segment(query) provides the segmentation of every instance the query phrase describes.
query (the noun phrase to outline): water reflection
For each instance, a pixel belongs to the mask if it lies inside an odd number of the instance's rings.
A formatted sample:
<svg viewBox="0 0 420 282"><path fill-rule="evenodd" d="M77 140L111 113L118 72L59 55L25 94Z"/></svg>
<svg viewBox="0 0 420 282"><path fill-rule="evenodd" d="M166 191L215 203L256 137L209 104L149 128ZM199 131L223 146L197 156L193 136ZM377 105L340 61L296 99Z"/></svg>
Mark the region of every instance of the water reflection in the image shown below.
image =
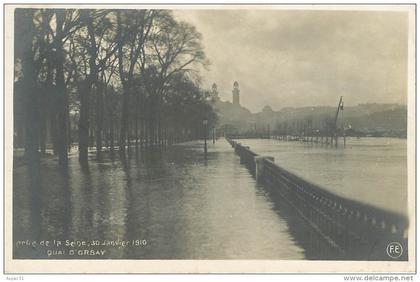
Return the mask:
<svg viewBox="0 0 420 282"><path fill-rule="evenodd" d="M191 143L178 145L166 151L145 152L132 150L124 159L105 153L96 161L92 155L88 166L80 166L76 156L70 159L68 170L60 171L55 160L42 160L42 218L42 238L68 240L112 240L147 241L146 246L130 247L106 247L106 256L71 257L67 253L53 258L65 258L186 259L303 259L305 254L303 249L290 234L289 225L266 191L258 187L246 168L240 165L238 158L225 140L219 140L215 145L209 144L207 158L204 158L202 143ZM14 167L14 240L31 238L30 215L33 211L28 204L27 172L25 167ZM14 253L15 258L46 258L46 254L40 248L31 254L15 248Z"/></svg>
<svg viewBox="0 0 420 282"><path fill-rule="evenodd" d="M245 145L250 146L251 150L262 155L269 155L275 157L275 162L284 168L343 197L359 201L402 214L407 214L407 149L406 140L390 138L348 138L346 149L339 148L337 149L318 144L262 139L256 139L240 140Z"/></svg>

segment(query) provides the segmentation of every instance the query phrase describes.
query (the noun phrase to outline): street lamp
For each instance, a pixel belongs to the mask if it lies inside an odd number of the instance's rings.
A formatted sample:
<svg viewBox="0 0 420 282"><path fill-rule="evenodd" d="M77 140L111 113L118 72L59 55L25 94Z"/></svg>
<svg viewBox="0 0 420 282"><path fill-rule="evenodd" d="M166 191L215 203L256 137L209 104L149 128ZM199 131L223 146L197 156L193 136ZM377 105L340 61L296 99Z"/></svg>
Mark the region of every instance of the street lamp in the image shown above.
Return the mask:
<svg viewBox="0 0 420 282"><path fill-rule="evenodd" d="M208 121L205 117L203 120L204 132L204 153L206 157L207 153L207 139L206 141L207 133L207 127Z"/></svg>

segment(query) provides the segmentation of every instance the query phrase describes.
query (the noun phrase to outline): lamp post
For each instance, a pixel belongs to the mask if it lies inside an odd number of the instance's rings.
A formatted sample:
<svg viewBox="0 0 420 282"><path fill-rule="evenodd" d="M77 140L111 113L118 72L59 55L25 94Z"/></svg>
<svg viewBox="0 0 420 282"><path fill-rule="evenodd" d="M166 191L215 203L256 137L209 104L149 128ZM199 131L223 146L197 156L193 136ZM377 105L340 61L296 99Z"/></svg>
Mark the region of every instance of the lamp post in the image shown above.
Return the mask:
<svg viewBox="0 0 420 282"><path fill-rule="evenodd" d="M205 117L203 120L204 132L204 153L206 157L207 154L207 127L208 121Z"/></svg>

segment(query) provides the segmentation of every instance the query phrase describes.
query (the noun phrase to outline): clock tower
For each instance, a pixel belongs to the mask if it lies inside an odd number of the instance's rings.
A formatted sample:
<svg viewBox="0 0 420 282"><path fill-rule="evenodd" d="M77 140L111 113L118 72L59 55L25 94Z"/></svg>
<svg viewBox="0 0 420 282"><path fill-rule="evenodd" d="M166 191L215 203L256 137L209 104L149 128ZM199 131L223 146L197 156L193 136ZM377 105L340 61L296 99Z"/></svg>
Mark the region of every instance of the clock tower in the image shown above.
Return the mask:
<svg viewBox="0 0 420 282"><path fill-rule="evenodd" d="M239 84L236 80L233 85L234 89L233 87L232 94L232 102L234 106L240 106L240 100L239 95L240 91L239 88Z"/></svg>

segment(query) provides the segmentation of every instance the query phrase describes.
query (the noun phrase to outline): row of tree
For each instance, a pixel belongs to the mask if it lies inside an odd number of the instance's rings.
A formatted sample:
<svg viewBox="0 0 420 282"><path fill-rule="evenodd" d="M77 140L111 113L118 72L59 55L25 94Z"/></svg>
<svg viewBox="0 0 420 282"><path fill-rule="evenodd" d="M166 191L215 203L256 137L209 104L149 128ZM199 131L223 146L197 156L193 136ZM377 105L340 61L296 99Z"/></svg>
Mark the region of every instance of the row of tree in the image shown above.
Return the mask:
<svg viewBox="0 0 420 282"><path fill-rule="evenodd" d="M199 68L208 65L201 41L201 36L192 25L178 20L167 10L27 9L15 9L15 85L14 89L15 137L15 147L25 147L25 155L30 160L36 160L50 143L62 166L67 164L69 147L77 141L80 161L87 162L89 145L95 144L99 158L105 144L113 152L115 145L123 155L130 146L149 148L200 137L203 133L202 120L207 118L209 130L216 125L217 118L208 102L208 93L199 88Z"/></svg>

